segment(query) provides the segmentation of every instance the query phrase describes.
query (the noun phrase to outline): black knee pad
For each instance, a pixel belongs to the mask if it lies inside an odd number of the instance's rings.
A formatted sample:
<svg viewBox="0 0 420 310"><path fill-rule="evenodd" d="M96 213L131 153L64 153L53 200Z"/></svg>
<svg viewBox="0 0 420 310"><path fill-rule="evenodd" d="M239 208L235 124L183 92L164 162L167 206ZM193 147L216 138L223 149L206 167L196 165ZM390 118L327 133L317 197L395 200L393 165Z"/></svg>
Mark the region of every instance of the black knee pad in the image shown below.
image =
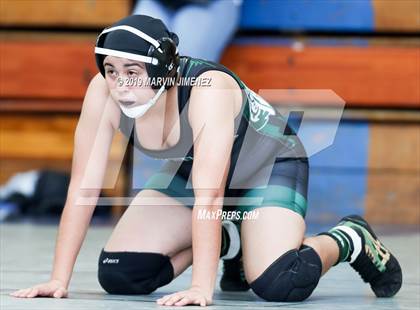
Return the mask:
<svg viewBox="0 0 420 310"><path fill-rule="evenodd" d="M287 252L281 256L275 261L254 281L250 285L253 291L260 297L268 301L285 302L302 301L309 297L317 285L321 276L322 268L322 263L319 256L312 247L302 245L299 250L294 249Z"/></svg>
<svg viewBox="0 0 420 310"><path fill-rule="evenodd" d="M174 272L173 267L168 256L157 253L139 252L107 252L102 250L99 257L98 268L98 280L103 289L110 294L149 294L158 288L171 282L174 276Z"/></svg>

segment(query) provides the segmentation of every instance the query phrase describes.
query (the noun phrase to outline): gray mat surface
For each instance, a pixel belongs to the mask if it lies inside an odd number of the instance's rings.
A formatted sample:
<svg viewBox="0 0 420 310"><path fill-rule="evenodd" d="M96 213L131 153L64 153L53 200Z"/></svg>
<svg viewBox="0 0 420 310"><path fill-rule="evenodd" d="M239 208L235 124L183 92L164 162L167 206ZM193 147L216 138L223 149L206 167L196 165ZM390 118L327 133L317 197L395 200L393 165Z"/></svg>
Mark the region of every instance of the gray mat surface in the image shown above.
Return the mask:
<svg viewBox="0 0 420 310"><path fill-rule="evenodd" d="M95 309L118 310L163 308L168 309L180 307L164 307L156 305L155 300L163 295L188 288L191 277L190 268L171 283L148 296L123 296L106 294L99 285L96 278L97 258L110 233L112 228L107 226L91 226L76 264L69 290L69 299L38 298L34 299L19 299L7 295L14 290L48 280L50 273L57 227L53 225L11 224L2 224L0 228L0 263L0 309L25 309L38 310L53 309L72 310ZM323 277L313 294L307 301L300 303L272 303L263 301L250 291L245 293L226 293L217 288L214 298L214 305L209 309L263 309L267 308L288 309L420 309L420 268L419 264L420 248L420 233L407 232L403 234L386 234L380 237L388 247L397 254L404 272L404 282L401 290L395 298L379 299L374 296L370 289L347 264L341 264L333 269ZM188 309L201 308L189 305Z"/></svg>

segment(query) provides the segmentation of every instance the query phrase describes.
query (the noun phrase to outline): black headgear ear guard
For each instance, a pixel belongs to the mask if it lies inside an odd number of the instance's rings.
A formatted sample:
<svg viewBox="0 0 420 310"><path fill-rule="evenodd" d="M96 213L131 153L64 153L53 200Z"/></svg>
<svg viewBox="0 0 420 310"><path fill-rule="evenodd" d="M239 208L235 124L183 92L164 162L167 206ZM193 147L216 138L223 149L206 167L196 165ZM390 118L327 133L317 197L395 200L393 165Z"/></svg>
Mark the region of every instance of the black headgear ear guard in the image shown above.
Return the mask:
<svg viewBox="0 0 420 310"><path fill-rule="evenodd" d="M165 88L167 89L174 85L177 76L179 65L179 57L178 50L176 44L172 38L168 37L164 37L158 40L159 44L159 48L155 48L152 44L150 47L148 53L148 57L154 58L158 60L158 65L154 65L150 63L146 63L146 69L150 78L158 78L160 77L168 79L167 83L165 84ZM157 89L161 87L162 83L159 82L152 86L152 88ZM178 37L174 34L176 38Z"/></svg>

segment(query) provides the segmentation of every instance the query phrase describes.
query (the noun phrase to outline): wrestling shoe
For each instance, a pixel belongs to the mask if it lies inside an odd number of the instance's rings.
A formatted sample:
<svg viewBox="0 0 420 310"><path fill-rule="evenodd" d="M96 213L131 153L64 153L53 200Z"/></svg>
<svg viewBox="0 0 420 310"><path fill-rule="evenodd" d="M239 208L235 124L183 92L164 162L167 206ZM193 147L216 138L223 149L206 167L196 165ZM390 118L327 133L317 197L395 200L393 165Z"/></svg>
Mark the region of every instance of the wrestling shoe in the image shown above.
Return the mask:
<svg viewBox="0 0 420 310"><path fill-rule="evenodd" d="M402 273L401 268L397 260L394 256L377 237L368 223L361 217L357 215L351 215L345 217L340 220L339 224L329 231L329 233L336 234L341 234L341 237L344 237L341 242L347 238L350 242L350 249L348 257L345 260L350 262L350 264L360 275L364 282L369 283L373 291L377 297L392 297L400 290L402 283Z"/></svg>
<svg viewBox="0 0 420 310"><path fill-rule="evenodd" d="M221 257L223 260L223 273L220 282L220 287L222 291L247 291L250 287L246 280L243 267L241 246L240 239L240 223L229 221L223 221L222 234L222 244L229 244L228 249L222 247L222 252Z"/></svg>

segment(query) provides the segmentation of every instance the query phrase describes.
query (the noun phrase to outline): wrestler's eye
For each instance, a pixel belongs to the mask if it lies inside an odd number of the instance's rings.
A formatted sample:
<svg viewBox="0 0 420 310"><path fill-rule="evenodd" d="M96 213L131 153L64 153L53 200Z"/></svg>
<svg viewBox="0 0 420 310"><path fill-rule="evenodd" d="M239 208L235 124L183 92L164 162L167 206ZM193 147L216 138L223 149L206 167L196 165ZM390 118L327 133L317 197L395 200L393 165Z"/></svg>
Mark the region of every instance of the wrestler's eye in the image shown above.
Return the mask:
<svg viewBox="0 0 420 310"><path fill-rule="evenodd" d="M116 71L112 69L108 69L107 71L106 69L106 75L111 76L109 77L115 78L117 76L117 72Z"/></svg>
<svg viewBox="0 0 420 310"><path fill-rule="evenodd" d="M138 75L137 71L131 71L131 69L128 73L128 76L131 77L136 77Z"/></svg>

